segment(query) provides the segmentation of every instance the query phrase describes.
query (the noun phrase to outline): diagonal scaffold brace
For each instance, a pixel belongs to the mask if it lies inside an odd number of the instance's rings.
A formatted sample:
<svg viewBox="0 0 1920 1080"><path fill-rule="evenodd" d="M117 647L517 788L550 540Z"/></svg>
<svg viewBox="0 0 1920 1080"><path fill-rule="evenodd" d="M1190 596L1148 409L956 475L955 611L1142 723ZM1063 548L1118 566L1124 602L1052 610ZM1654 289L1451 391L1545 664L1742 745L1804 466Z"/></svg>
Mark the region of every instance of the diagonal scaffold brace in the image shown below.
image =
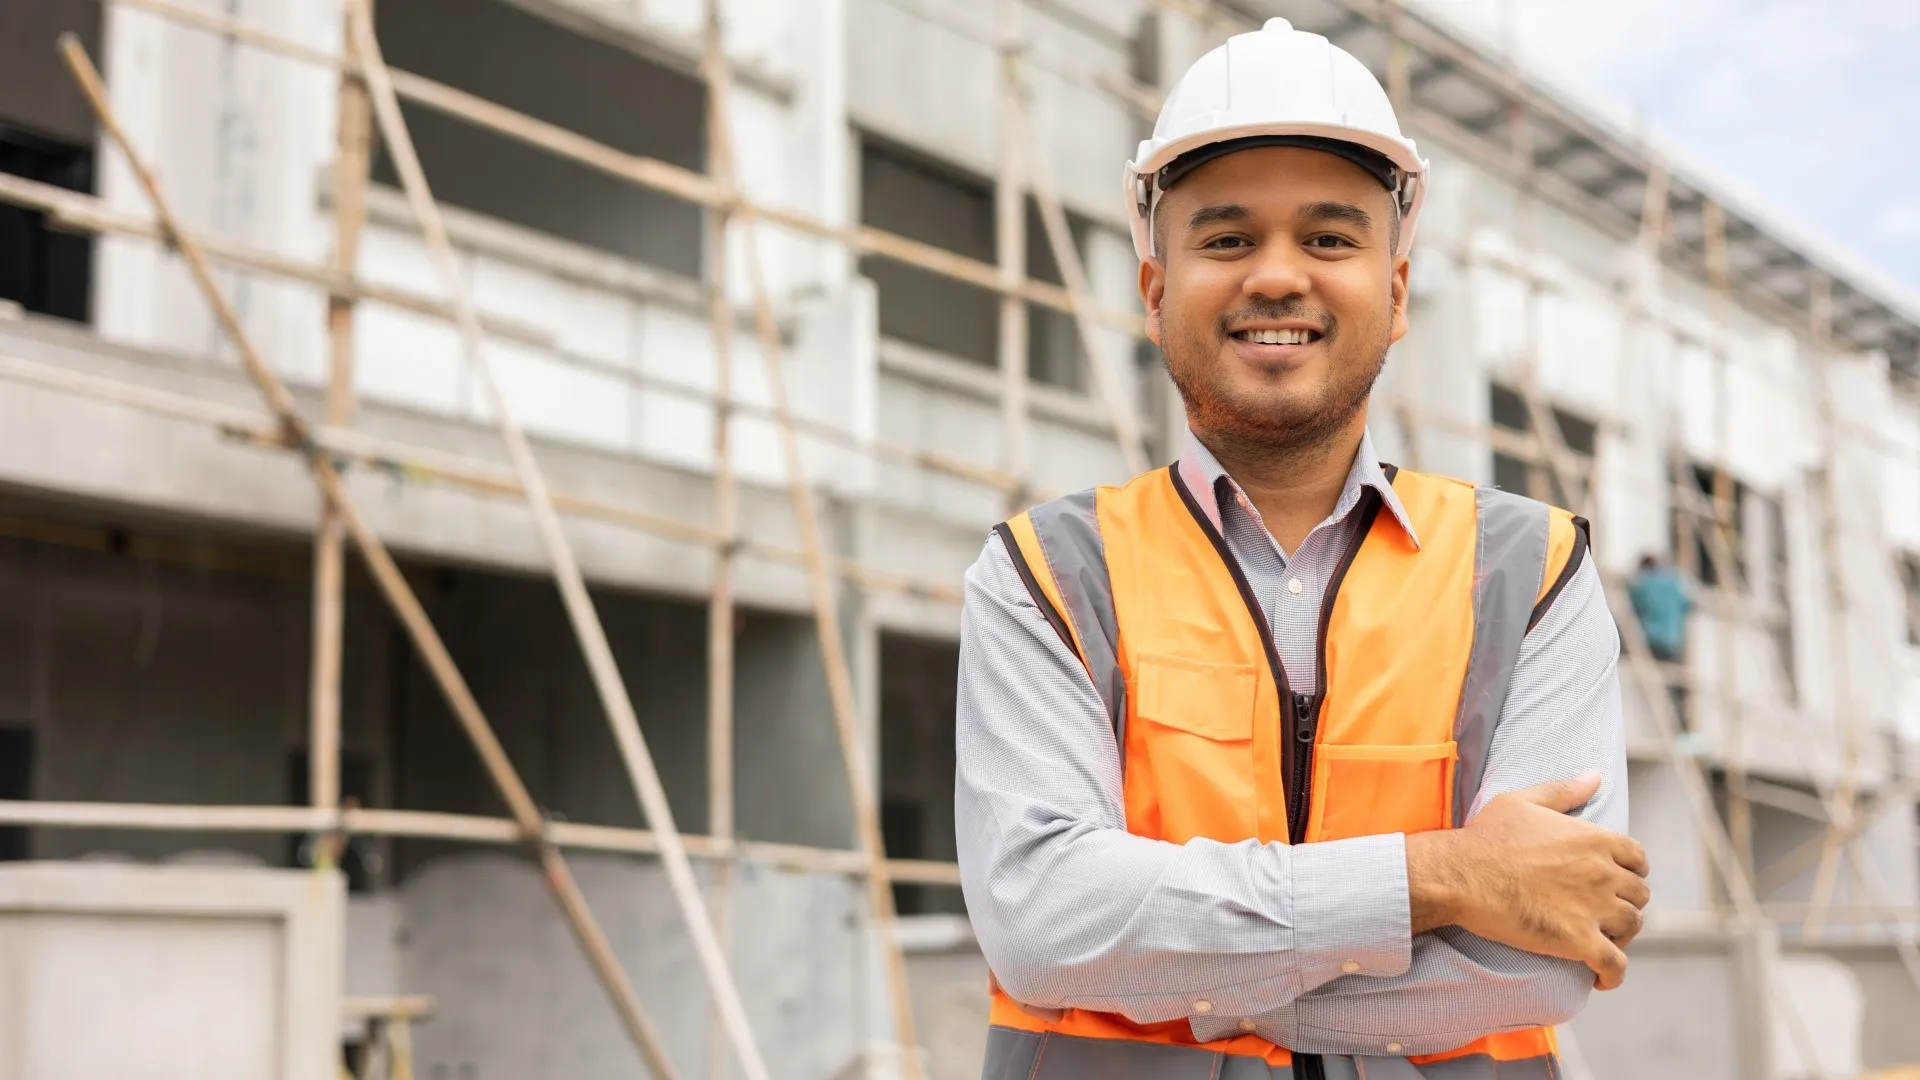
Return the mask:
<svg viewBox="0 0 1920 1080"><path fill-rule="evenodd" d="M156 177L120 124L99 72L75 35L61 36L60 51L101 126L122 153L153 207L164 239L179 253L250 378L280 425L287 443L300 447L318 487L362 555L375 582L407 632L512 815L515 824L540 861L545 881L650 1071L664 1080L676 1077L657 1034L586 901L564 857L547 836L547 822L506 755L505 751L411 586L349 494L339 468L314 439L312 427L299 412L285 383L267 366L211 272L200 242L182 226Z"/></svg>
<svg viewBox="0 0 1920 1080"><path fill-rule="evenodd" d="M767 1067L752 1036L743 1003L675 821L656 766L639 725L638 717L573 550L563 531L548 486L484 347L482 326L438 206L431 192L376 37L368 0L348 0L353 41L377 123L444 287L452 300L467 368L477 375L512 464L522 486L565 609L578 640L624 764L648 822L659 838L661 859L724 1028L748 1080L769 1080Z"/></svg>

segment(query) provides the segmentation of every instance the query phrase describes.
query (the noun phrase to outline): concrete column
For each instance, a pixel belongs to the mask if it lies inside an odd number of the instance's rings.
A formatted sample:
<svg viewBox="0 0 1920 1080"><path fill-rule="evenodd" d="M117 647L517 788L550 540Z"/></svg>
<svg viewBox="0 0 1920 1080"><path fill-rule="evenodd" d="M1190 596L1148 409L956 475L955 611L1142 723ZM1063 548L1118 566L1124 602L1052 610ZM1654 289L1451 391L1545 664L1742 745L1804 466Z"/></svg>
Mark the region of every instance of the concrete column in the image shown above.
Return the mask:
<svg viewBox="0 0 1920 1080"><path fill-rule="evenodd" d="M1667 762L1648 762L1629 765L1630 810L1629 831L1647 850L1652 869L1649 880L1654 894L1648 912L1655 921L1664 914L1704 912L1712 908L1721 892L1714 880L1700 826L1689 810L1676 768Z"/></svg>
<svg viewBox="0 0 1920 1080"><path fill-rule="evenodd" d="M1773 1080L1778 1075L1774 1052L1776 1019L1772 992L1779 974L1779 938L1777 928L1767 925L1739 931L1732 940L1733 1002L1739 1070L1737 1075L1747 1080Z"/></svg>

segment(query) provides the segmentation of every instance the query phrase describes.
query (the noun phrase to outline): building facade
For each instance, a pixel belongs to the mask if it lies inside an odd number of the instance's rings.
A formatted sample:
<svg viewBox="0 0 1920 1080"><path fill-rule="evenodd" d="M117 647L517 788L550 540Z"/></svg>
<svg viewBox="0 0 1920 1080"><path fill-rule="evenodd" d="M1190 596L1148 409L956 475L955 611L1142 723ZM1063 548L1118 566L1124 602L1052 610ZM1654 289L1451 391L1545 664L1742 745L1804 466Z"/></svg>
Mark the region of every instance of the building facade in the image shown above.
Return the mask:
<svg viewBox="0 0 1920 1080"><path fill-rule="evenodd" d="M1160 87L1225 33L1282 14L1375 64L1434 169L1412 274L1411 334L1388 359L1372 430L1386 460L1583 504L1601 569L1623 579L1646 554L1673 561L1693 580L1681 761L1668 752L1647 685L1626 676L1634 831L1653 854L1655 899L1630 988L1599 999L1572 1031L1592 1076L1790 1076L1810 1072L1775 1009L1787 1000L1814 1032L1829 1073L1920 1059L1909 1017L1920 998L1892 944L1920 918L1914 778L1920 751L1920 302L1579 103L1526 80L1482 42L1391 4L1301 0L1211 5L1035 0L996 12L954 0L727 0L728 115L744 197L859 236L877 229L1049 286L1067 282L1038 197L1055 190L1095 305L1091 346L1157 462L1178 446L1178 400L1124 316L1139 307L1119 177ZM0 801L270 805L306 803L314 488L297 458L155 405L166 394L265 416L180 260L131 228L153 212L56 59L54 34L73 30L100 63L118 114L191 228L307 265L325 265L335 242L338 72L132 5L63 0L0 16L0 172L5 263L0 377ZM890 854L950 863L955 586L994 523L1019 499L1125 479L1126 463L1076 320L1052 303L1023 304L858 242L754 225L785 349L780 363L831 551L870 571L837 594ZM705 309L703 208L417 102L405 113L489 332L489 354L556 490L630 511L566 519L682 829L708 829L706 614L715 550L656 523L712 521L717 359ZM628 1073L632 1051L526 861L502 847L372 836L348 848L347 993L434 995L439 1015L417 1032L418 1067L434 1078ZM349 487L404 567L542 807L569 822L642 826L524 504L403 468L358 466ZM699 172L711 152L697 0L377 0L376 26L388 63L622 152ZM882 1073L892 1035L859 880L749 863L736 875L731 936L755 1031L783 1077ZM850 848L854 826L802 569L746 551L737 562L734 784L743 839ZM425 461L504 462L441 290L387 154L376 152L357 272L351 430ZM502 816L476 759L368 580L348 578L341 790L366 807ZM710 1037L700 973L656 863L604 852L579 857L583 885L683 1072L704 1070ZM956 888L899 886L924 1045L938 1077L977 1075L986 997ZM765 547L799 547L744 267L748 227L728 233L740 533ZM310 837L17 824L0 833L0 857L304 865ZM315 416L329 378L324 286L227 264L220 277L267 360ZM339 4L239 0L188 5L329 55L341 49ZM1730 924L1707 839L1722 822L1740 838L1777 932ZM1808 860L1826 798L1860 807L1854 857ZM1007 133L1001 36L1010 32L1032 137ZM1010 414L999 366L1011 350L1025 355L1024 409ZM1569 484L1544 457L1553 445L1593 485ZM1711 822L1688 801L1694 768L1709 782ZM109 398L101 379L150 392L143 406Z"/></svg>

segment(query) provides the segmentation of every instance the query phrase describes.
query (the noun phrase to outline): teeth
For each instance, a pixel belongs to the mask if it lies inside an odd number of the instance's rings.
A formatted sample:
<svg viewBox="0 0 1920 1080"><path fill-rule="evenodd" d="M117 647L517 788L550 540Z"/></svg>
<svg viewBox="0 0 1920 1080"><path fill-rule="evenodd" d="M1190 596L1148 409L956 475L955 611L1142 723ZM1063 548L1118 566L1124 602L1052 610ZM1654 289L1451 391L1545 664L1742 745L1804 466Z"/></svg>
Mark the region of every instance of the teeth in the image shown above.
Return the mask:
<svg viewBox="0 0 1920 1080"><path fill-rule="evenodd" d="M1279 345L1306 344L1311 340L1312 332L1304 329L1254 329L1240 332L1237 336L1252 343Z"/></svg>

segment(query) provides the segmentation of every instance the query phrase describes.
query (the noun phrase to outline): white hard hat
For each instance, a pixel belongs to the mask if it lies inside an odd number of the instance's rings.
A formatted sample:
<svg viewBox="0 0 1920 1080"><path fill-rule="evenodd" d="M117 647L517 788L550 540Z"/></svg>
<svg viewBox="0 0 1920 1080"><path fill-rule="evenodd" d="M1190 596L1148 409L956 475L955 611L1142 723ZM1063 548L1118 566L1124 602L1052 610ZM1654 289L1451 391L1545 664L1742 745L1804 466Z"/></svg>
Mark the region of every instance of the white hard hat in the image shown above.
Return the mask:
<svg viewBox="0 0 1920 1080"><path fill-rule="evenodd" d="M1414 142L1402 135L1390 100L1369 69L1322 36L1294 30L1286 19L1272 18L1259 30L1236 35L1195 62L1167 97L1151 137L1139 144L1135 159L1126 166L1125 179L1135 250L1142 260L1152 257L1151 215L1164 188L1210 155L1191 152L1217 146L1219 154L1256 145L1303 145L1339 154L1374 172L1398 198L1402 219L1398 254L1409 251L1426 186L1428 163L1419 157Z"/></svg>

